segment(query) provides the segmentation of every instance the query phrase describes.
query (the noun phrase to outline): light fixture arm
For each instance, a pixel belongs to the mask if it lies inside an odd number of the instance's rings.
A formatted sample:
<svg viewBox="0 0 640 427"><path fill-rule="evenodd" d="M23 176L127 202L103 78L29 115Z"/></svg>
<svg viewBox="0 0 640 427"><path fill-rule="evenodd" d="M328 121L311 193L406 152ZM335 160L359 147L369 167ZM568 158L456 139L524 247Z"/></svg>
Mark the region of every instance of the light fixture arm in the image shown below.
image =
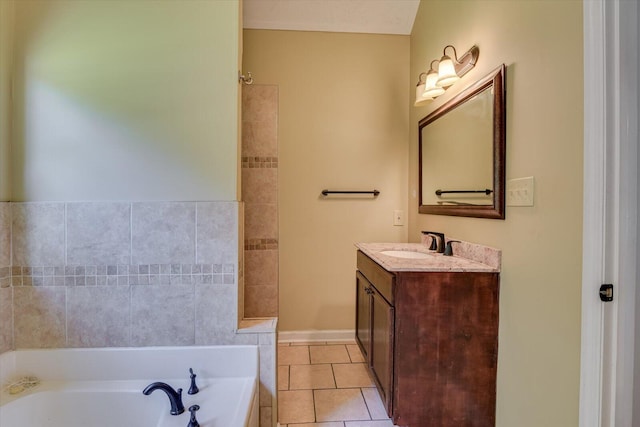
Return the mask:
<svg viewBox="0 0 640 427"><path fill-rule="evenodd" d="M435 68L434 69L433 64L434 62L439 63L439 60L435 59L433 60L432 60L430 64L430 68L427 74L432 72L436 72L437 74L437 64Z"/></svg>
<svg viewBox="0 0 640 427"><path fill-rule="evenodd" d="M443 50L443 55L446 56L446 52L447 48L452 48L454 52L453 61L456 74L460 77L464 76L466 73L474 67L477 61L479 53L479 50L477 46L473 46L458 59L457 54L455 47L452 45L447 45Z"/></svg>
<svg viewBox="0 0 640 427"><path fill-rule="evenodd" d="M245 78L245 75L240 71L238 71L238 79L239 83L243 83L247 85L251 85L253 83L253 79L251 73L252 72L247 72L247 76Z"/></svg>
<svg viewBox="0 0 640 427"><path fill-rule="evenodd" d="M423 73L420 73L417 85L415 86L421 86L419 85L425 84L426 80L427 74L426 72L421 72Z"/></svg>

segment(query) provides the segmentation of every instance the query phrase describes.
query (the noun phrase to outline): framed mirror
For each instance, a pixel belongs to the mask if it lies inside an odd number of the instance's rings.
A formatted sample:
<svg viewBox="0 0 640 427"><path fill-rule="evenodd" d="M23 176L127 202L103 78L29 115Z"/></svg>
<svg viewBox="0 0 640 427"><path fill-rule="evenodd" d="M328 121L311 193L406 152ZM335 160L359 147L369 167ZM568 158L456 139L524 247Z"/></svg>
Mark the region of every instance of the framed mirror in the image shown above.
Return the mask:
<svg viewBox="0 0 640 427"><path fill-rule="evenodd" d="M487 76L475 83L419 121L419 213L500 219L505 218L505 168L506 134L506 68L504 64Z"/></svg>

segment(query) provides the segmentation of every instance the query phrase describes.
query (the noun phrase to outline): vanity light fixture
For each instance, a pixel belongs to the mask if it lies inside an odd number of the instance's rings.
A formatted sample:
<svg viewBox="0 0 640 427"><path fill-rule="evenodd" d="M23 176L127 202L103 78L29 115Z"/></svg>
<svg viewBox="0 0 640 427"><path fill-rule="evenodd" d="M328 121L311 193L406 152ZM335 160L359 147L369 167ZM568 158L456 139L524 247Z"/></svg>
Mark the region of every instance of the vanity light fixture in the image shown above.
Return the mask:
<svg viewBox="0 0 640 427"><path fill-rule="evenodd" d="M424 93L424 96L428 97L433 99L441 95L445 92L445 89L437 84L439 77L439 73L434 69L433 64L434 62L438 62L437 60L433 60L430 65L430 69L427 74ZM440 67L439 63L438 70Z"/></svg>
<svg viewBox="0 0 640 427"><path fill-rule="evenodd" d="M444 93L446 88L452 85L475 66L479 54L479 50L477 46L473 46L458 59L454 45L447 45L443 50L443 55L440 60L433 60L427 73L420 73L418 84L416 88L416 99L414 105L417 106L423 105L426 101L434 99ZM447 48L453 49L453 57L447 55ZM433 66L434 62L438 63L437 73Z"/></svg>
<svg viewBox="0 0 640 427"><path fill-rule="evenodd" d="M423 105L427 101L431 100L434 98L425 97L424 95L426 79L427 73L423 72L419 76L418 84L416 86L416 94L414 106L418 106Z"/></svg>
<svg viewBox="0 0 640 427"><path fill-rule="evenodd" d="M431 101L445 92L445 89L436 85L438 78L438 73L432 64L439 61L436 60L432 60L429 71L420 74L418 84L416 88L416 97L415 106L419 106L423 104L427 101Z"/></svg>

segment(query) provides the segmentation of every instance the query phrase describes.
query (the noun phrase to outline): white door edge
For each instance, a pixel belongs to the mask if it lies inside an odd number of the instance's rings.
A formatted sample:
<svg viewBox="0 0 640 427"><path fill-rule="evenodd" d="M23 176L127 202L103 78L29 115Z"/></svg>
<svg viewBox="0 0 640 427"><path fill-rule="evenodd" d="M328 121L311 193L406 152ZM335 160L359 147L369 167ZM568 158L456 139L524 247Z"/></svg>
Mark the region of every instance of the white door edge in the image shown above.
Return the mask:
<svg viewBox="0 0 640 427"><path fill-rule="evenodd" d="M605 202L605 105L605 42L604 1L583 0L584 48L584 101L583 234L582 301L581 366L579 427L601 427L602 387L603 307L597 293L604 276Z"/></svg>
<svg viewBox="0 0 640 427"><path fill-rule="evenodd" d="M638 24L640 20L637 3L628 1L584 0L584 167L582 319L580 404L579 427L626 427L640 424L640 413L633 421L636 299L638 246L638 76ZM598 296L599 285L607 282L615 284L614 301L610 303L600 303Z"/></svg>

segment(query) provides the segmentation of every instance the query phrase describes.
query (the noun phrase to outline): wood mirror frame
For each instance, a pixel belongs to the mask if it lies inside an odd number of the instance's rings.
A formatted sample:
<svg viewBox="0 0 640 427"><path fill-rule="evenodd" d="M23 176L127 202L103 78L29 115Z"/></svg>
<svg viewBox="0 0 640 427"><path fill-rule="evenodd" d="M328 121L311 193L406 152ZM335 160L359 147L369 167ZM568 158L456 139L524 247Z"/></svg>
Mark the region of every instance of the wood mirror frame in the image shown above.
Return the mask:
<svg viewBox="0 0 640 427"><path fill-rule="evenodd" d="M505 168L506 146L506 68L503 64L485 77L464 90L428 115L420 120L418 128L419 144L419 213L428 214L499 219L505 219ZM476 205L472 204L424 204L423 188L423 145L427 143L423 139L423 129L430 124L486 90L493 90L493 124L492 128L493 136L493 187L490 192L493 196L493 203ZM455 171L456 164L447 166ZM451 140L447 144L456 142Z"/></svg>

